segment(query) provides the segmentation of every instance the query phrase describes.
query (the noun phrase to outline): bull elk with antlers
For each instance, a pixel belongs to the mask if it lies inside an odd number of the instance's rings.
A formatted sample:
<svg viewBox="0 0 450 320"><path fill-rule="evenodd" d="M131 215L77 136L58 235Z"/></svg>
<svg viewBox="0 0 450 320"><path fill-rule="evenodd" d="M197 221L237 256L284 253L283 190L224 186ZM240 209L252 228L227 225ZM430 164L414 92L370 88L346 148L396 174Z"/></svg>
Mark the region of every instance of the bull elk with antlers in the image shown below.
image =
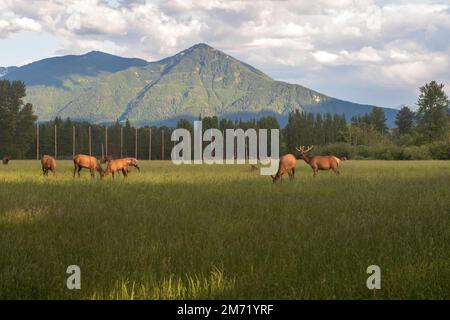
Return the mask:
<svg viewBox="0 0 450 320"><path fill-rule="evenodd" d="M100 161L96 158L88 155L80 154L76 154L73 159L74 165L74 171L73 176L75 179L75 174L78 173L78 177L80 177L80 171L84 168L89 169L90 171L91 177L94 178L95 176L95 171L98 171L102 176L103 171L102 166L101 168Z"/></svg>
<svg viewBox="0 0 450 320"><path fill-rule="evenodd" d="M288 173L290 180L293 180L295 175L296 159L294 155L290 154L285 154L287 155L282 156L279 161L279 167L277 172L275 176L273 175L271 176L273 180L274 184L279 178L282 183L282 177L284 173Z"/></svg>
<svg viewBox="0 0 450 320"><path fill-rule="evenodd" d="M56 161L53 157L48 155L44 155L43 157L42 155L41 161L43 174L44 176L48 176L48 171L51 171L55 177L56 175Z"/></svg>
<svg viewBox="0 0 450 320"><path fill-rule="evenodd" d="M339 168L338 169L341 159L335 156L316 156L310 157L306 154L313 149L313 146L309 146L306 150L304 146L300 147L296 147L296 150L300 152L301 158L308 164L309 164L313 171L313 176L316 176L318 170L330 170L330 169L334 171L336 175L340 175Z"/></svg>

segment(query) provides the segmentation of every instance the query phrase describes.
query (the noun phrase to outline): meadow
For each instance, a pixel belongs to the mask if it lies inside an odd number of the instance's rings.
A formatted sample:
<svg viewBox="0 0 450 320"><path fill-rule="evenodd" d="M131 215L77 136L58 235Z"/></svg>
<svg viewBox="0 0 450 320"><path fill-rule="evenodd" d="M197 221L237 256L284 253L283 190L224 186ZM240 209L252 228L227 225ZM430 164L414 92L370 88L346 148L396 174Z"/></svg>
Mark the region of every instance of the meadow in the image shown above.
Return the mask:
<svg viewBox="0 0 450 320"><path fill-rule="evenodd" d="M141 161L141 173L132 169L127 180L120 179L91 180L88 172L83 170L81 179L72 179L72 161L58 161L58 177L43 178L38 161L13 161L8 165L0 166L0 299L450 299L450 161L345 161L341 166L341 176L337 177L331 172L320 172L314 179L310 168L299 160L295 181L273 184L270 177L261 176L244 165L174 165L168 161ZM66 286L66 267L74 264L81 267L81 290L68 290ZM368 290L366 285L368 265L378 265L381 269L381 290Z"/></svg>

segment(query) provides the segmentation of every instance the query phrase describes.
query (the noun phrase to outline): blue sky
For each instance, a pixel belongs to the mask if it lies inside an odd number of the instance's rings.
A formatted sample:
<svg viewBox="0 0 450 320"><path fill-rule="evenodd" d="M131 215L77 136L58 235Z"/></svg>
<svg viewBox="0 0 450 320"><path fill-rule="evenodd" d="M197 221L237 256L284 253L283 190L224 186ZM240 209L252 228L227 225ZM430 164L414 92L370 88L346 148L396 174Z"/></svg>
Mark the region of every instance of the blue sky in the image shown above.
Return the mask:
<svg viewBox="0 0 450 320"><path fill-rule="evenodd" d="M305 1L246 1L192 0L156 1L134 0L130 1L74 0L7 0L0 2L0 66L21 65L37 60L57 55L80 54L93 50L98 50L124 56L156 60L176 53L196 43L205 42L260 69L275 79L300 84L341 99L384 106L396 106L404 103L412 104L417 100L418 87L431 80L436 80L450 86L450 0L425 1L327 0Z"/></svg>

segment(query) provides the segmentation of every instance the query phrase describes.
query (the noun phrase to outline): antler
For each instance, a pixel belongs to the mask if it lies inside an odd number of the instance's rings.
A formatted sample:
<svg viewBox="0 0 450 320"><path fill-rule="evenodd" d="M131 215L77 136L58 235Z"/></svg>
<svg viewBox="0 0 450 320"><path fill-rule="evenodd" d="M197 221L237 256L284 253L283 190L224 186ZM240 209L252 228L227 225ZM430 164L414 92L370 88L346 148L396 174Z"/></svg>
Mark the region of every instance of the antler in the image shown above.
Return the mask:
<svg viewBox="0 0 450 320"><path fill-rule="evenodd" d="M296 150L302 153L302 154L306 154L307 153L313 149L313 148L312 144L311 146L307 146L309 147L305 150L305 148L304 150L305 146L296 147Z"/></svg>
<svg viewBox="0 0 450 320"><path fill-rule="evenodd" d="M313 148L312 144L310 147L309 145L306 151L303 152L306 153L307 153L313 149Z"/></svg>

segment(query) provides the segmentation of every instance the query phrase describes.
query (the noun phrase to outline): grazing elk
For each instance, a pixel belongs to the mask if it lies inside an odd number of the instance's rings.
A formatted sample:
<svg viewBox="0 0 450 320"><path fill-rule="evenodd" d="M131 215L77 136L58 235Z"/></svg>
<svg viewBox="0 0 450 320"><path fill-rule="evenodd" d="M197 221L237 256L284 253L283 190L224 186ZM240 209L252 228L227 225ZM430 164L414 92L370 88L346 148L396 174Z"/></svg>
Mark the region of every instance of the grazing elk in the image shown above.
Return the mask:
<svg viewBox="0 0 450 320"><path fill-rule="evenodd" d="M95 171L98 171L102 176L103 170L99 161L94 157L86 155L80 154L76 154L73 159L74 165L74 171L73 176L75 179L75 174L78 173L78 177L80 177L80 171L84 168L89 169L90 171L91 177L94 178L95 176Z"/></svg>
<svg viewBox="0 0 450 320"><path fill-rule="evenodd" d="M336 175L340 175L339 169L338 169L341 159L335 156L316 156L310 157L306 154L313 149L313 146L309 146L306 150L304 146L296 147L296 150L300 152L301 157L306 163L310 165L313 171L313 176L316 176L318 170L328 170L332 169Z"/></svg>
<svg viewBox="0 0 450 320"><path fill-rule="evenodd" d="M48 171L51 171L55 177L56 175L56 161L53 157L48 155L44 155L43 157L42 155L41 161L43 174L44 176L48 176Z"/></svg>
<svg viewBox="0 0 450 320"><path fill-rule="evenodd" d="M8 164L10 160L10 156L4 156L2 160L3 165L8 165Z"/></svg>
<svg viewBox="0 0 450 320"><path fill-rule="evenodd" d="M124 159L109 160L108 163L107 167L101 175L102 178L106 176L111 172L113 181L115 177L115 173L121 171L123 174L125 179L128 175L128 169L129 165L136 167L139 171L139 167L137 163L137 160L133 158L122 158Z"/></svg>
<svg viewBox="0 0 450 320"><path fill-rule="evenodd" d="M282 175L287 172L289 176L290 180L293 180L295 175L296 159L294 155L290 154L285 154L287 155L282 156L279 161L279 167L277 172L275 176L271 175L274 184L279 178L282 183Z"/></svg>
<svg viewBox="0 0 450 320"><path fill-rule="evenodd" d="M126 157L128 158L124 158L126 159L129 166L133 166L134 167L140 172L140 168L138 162L139 161L135 158L131 157Z"/></svg>

